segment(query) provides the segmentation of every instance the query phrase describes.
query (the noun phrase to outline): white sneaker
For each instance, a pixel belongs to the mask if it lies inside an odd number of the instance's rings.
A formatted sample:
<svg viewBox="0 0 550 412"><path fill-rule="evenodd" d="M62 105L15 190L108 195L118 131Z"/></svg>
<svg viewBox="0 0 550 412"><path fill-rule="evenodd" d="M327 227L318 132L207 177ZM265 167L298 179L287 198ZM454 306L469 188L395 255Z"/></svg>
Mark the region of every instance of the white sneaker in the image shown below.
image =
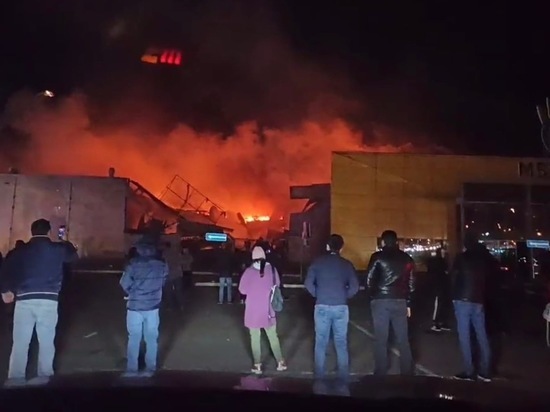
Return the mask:
<svg viewBox="0 0 550 412"><path fill-rule="evenodd" d="M284 361L280 361L282 362L279 362L277 367L277 371L285 371L287 370L287 366L285 362Z"/></svg>

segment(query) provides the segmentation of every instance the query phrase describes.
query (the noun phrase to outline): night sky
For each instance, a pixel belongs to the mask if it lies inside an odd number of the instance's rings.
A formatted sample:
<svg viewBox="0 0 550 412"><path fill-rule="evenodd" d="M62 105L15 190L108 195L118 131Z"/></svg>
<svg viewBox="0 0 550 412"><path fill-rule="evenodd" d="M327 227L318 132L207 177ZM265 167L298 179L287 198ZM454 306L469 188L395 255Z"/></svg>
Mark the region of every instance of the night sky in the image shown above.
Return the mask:
<svg viewBox="0 0 550 412"><path fill-rule="evenodd" d="M148 110L166 128L178 120L199 128L226 130L241 121L252 118L268 125L278 126L298 121L311 111L309 104L321 91L331 115L342 116L364 131L380 123L415 136L427 136L433 142L464 153L507 155L543 155L535 107L550 93L549 39L550 25L542 3L529 2L529 9L514 8L506 2L428 2L358 1L316 2L291 0L271 1L192 1L22 0L2 5L2 19L0 99L2 106L14 92L26 87L35 91L51 89L62 95L80 90L90 97L90 112L101 122L121 123L133 121L131 114ZM188 60L182 68L143 67L138 58L153 43L183 48Z"/></svg>

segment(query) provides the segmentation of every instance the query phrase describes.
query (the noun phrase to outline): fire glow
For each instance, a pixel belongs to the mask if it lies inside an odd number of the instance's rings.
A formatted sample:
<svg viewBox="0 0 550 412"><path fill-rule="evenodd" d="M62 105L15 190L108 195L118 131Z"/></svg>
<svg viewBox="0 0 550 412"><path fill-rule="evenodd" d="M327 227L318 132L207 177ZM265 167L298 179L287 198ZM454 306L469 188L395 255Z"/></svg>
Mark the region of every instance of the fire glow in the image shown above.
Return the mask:
<svg viewBox="0 0 550 412"><path fill-rule="evenodd" d="M234 134L225 138L217 134L199 132L184 124L179 125L166 135L138 137L130 130L119 128L101 134L93 131L83 96L77 95L58 99L56 105L46 105L29 93L18 93L8 102L6 112L10 116L4 120L14 129L30 137L29 150L20 153L16 166L24 173L71 174L106 176L110 166L115 167L117 176L130 178L137 181L154 194L162 192L175 174L179 174L225 210L241 213L247 222L266 222L270 220L265 211L279 210L290 213L289 186L330 182L332 152L361 150L390 153L415 151L413 145L393 146L389 144L366 145L364 136L340 118L322 122L306 121L292 128L263 130L261 140L258 125L254 122L244 123L237 127ZM13 159L3 158L0 153L0 164L5 170L13 164ZM255 213L251 213L250 205L254 205ZM383 134L391 140L390 132ZM383 140L376 136L377 141Z"/></svg>
<svg viewBox="0 0 550 412"><path fill-rule="evenodd" d="M267 222L271 220L270 216L245 216L244 218L245 222L249 223L254 222Z"/></svg>

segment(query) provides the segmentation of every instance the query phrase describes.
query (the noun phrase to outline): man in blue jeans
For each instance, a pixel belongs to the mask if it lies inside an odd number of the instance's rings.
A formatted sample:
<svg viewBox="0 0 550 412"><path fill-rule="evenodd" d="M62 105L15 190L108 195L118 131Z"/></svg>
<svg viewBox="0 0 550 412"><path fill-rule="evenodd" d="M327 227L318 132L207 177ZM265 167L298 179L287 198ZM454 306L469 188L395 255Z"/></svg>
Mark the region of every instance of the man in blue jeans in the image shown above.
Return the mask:
<svg viewBox="0 0 550 412"><path fill-rule="evenodd" d="M490 346L486 331L484 302L486 297L486 282L498 269L498 262L490 253L484 245L480 243L475 235L471 233L467 233L464 241L465 251L456 257L451 270L453 301L457 323L457 328L464 365L464 372L455 375L455 379L466 380L473 380L476 376L472 359L471 338L470 330L473 326L479 348L479 366L477 375L478 381L491 382L491 355Z"/></svg>
<svg viewBox="0 0 550 412"><path fill-rule="evenodd" d="M159 309L162 298L162 292L168 273L168 265L157 257L156 245L142 240L135 245L137 256L132 259L127 266L120 281L122 287L127 296L127 326L128 334L127 357L127 366L125 376L138 376L138 362L141 340L144 339L146 347L144 376L151 375L157 370L157 362L159 327Z"/></svg>
<svg viewBox="0 0 550 412"><path fill-rule="evenodd" d="M414 287L414 262L410 255L399 249L397 234L392 230L385 230L381 236L383 245L382 250L375 252L371 257L367 271L367 289L371 299L371 309L374 327L375 339L375 347L374 351L375 359L374 375L386 375L389 369L388 356L388 345L389 329L391 324L396 339L400 354L400 371L402 375L410 375L414 373L413 362L408 335L408 318L411 314L410 306Z"/></svg>
<svg viewBox="0 0 550 412"><path fill-rule="evenodd" d="M338 373L339 378L346 380L349 376L349 360L347 336L348 332L349 312L347 301L359 291L359 284L354 265L339 255L345 243L341 235L332 234L327 244L327 254L318 258L310 265L304 284L305 288L316 300L314 312L315 332L315 347L314 352L315 378L323 378L325 374L325 361L328 344L332 330L334 343L337 355Z"/></svg>
<svg viewBox="0 0 550 412"><path fill-rule="evenodd" d="M5 303L15 302L13 330L13 344L9 364L8 383L24 383L26 375L29 347L35 327L39 344L37 382L46 381L54 374L53 366L55 354L55 347L54 343L58 318L58 297L61 289L65 264L78 259L76 248L70 243L64 240L57 242L52 241L49 236L51 229L50 221L43 219L39 219L31 224L31 239L26 243L13 250L2 268L2 298Z"/></svg>

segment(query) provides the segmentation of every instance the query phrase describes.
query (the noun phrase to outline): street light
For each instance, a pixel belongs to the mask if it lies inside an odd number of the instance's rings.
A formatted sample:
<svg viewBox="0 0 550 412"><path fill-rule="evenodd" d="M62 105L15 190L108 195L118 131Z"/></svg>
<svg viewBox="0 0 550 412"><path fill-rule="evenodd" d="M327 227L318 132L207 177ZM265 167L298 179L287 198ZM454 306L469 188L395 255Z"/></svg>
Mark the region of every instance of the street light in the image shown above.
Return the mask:
<svg viewBox="0 0 550 412"><path fill-rule="evenodd" d="M49 90L45 90L37 94L38 97L44 97L51 98L55 97L55 93Z"/></svg>

